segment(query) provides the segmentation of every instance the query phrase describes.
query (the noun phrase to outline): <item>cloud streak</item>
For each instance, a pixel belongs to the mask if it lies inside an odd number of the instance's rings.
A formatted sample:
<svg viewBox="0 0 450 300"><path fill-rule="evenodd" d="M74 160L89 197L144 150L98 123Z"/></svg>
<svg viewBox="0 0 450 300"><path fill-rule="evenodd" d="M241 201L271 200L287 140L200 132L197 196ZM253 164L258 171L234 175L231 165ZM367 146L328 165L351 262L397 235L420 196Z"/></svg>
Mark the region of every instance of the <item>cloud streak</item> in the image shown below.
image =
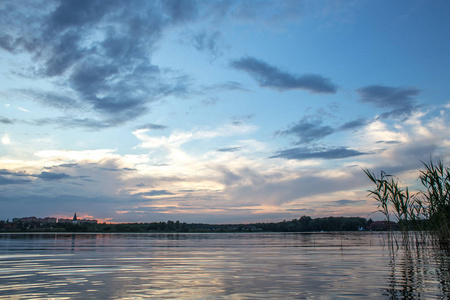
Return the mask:
<svg viewBox="0 0 450 300"><path fill-rule="evenodd" d="M336 93L338 87L328 79L320 75L312 74L297 75L288 73L255 58L251 57L245 57L238 60L232 61L230 65L231 67L245 72L258 82L261 87L267 87L281 91L285 91L295 89L300 89L308 91L312 93Z"/></svg>
<svg viewBox="0 0 450 300"><path fill-rule="evenodd" d="M276 155L269 157L272 158L280 158L297 160L316 159L323 159L327 160L334 159L341 159L358 156L370 154L370 153L347 148L348 147L337 147L312 149L307 147L297 147L299 148L294 148L283 150L278 151Z"/></svg>
<svg viewBox="0 0 450 300"><path fill-rule="evenodd" d="M45 172L41 172L39 175L35 175L35 177L39 178L46 181L57 181L70 178L70 176L64 173Z"/></svg>
<svg viewBox="0 0 450 300"><path fill-rule="evenodd" d="M153 191L138 193L134 194L134 196L142 196L146 197L159 196L174 195L174 194L166 190L151 190Z"/></svg>

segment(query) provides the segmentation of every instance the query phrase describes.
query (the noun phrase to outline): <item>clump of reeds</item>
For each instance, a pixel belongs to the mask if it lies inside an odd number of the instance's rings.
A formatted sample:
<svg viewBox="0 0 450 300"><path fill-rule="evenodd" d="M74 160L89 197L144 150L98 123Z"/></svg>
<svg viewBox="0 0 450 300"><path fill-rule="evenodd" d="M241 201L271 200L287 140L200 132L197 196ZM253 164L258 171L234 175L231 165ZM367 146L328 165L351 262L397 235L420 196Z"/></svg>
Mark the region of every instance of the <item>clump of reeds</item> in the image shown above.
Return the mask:
<svg viewBox="0 0 450 300"><path fill-rule="evenodd" d="M410 195L408 187L401 187L397 178L381 170L380 177L378 177L367 169L363 169L365 173L376 186L373 190L368 190L370 195L379 202L378 208L384 215L387 221L390 221L390 216L394 216L399 225L404 237L409 239L411 231L414 235L416 242L423 242L423 235L419 234L429 230L437 239L440 244L450 243L450 167L444 167L443 162L439 160L436 164L431 159L429 163L424 163L425 170L420 170L420 180L426 190Z"/></svg>
<svg viewBox="0 0 450 300"><path fill-rule="evenodd" d="M420 179L422 184L426 189L426 191L422 191L421 193L427 205L427 215L430 229L434 231L439 240L440 243L450 243L450 167L444 167L443 161L439 161L435 165L430 159L430 163L425 164L425 170L420 170Z"/></svg>

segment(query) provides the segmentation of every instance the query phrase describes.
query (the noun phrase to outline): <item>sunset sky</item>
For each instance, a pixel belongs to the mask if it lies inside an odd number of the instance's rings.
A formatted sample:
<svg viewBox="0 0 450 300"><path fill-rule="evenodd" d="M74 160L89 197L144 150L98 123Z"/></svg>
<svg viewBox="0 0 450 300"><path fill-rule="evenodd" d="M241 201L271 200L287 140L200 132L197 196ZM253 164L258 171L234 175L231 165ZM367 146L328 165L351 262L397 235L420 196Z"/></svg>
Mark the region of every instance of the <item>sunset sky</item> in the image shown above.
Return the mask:
<svg viewBox="0 0 450 300"><path fill-rule="evenodd" d="M395 173L404 185L417 186L417 170L431 157L450 162L450 1L389 0L385 1L192 1L188 0L174 1L17 1L0 1L0 219L30 216L82 217L111 222L146 222L176 220L184 222L231 223L290 220L306 214L313 217L344 216L382 218L374 213L378 204L366 196L371 185L361 168Z"/></svg>

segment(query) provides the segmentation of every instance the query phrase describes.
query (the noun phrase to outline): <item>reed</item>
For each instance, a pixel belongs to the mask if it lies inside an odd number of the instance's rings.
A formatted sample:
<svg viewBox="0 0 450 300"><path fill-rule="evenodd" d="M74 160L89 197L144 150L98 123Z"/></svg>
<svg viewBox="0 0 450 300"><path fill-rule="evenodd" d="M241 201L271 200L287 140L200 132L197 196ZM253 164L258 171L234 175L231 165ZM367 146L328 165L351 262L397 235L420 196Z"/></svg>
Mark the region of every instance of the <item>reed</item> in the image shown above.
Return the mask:
<svg viewBox="0 0 450 300"><path fill-rule="evenodd" d="M380 175L379 179L375 174L371 172L367 169L362 169L369 178L376 186L376 188L372 190L368 190L369 194L376 200L379 202L378 209L385 216L387 221L390 221L389 207L389 202L388 191L386 187L387 185L387 180L391 175L386 174L384 171L380 171Z"/></svg>
<svg viewBox="0 0 450 300"><path fill-rule="evenodd" d="M394 216L399 224L404 239L409 239L414 236L416 243L423 243L425 238L424 232L430 232L435 239L441 244L448 244L450 240L450 168L445 166L440 159L436 164L431 160L427 163L423 163L424 169L419 171L420 173L419 178L425 190L414 194L410 194L408 187L401 187L398 179L394 176L381 171L379 178L367 169L363 169L364 172L375 185L375 189L369 190L369 195L379 202L378 211L382 212L388 221L390 221L390 216Z"/></svg>

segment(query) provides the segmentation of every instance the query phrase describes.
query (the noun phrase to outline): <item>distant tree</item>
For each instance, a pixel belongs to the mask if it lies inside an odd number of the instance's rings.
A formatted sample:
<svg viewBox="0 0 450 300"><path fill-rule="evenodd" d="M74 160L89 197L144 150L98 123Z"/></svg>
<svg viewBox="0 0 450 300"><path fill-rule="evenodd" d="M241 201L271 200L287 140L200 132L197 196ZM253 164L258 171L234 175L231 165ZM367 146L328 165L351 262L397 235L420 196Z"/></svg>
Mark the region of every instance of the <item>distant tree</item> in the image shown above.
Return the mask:
<svg viewBox="0 0 450 300"><path fill-rule="evenodd" d="M302 216L299 221L299 231L311 231L310 223L312 219L308 216Z"/></svg>
<svg viewBox="0 0 450 300"><path fill-rule="evenodd" d="M177 229L175 227L175 222L170 220L168 220L167 225L167 229L169 230L173 230Z"/></svg>

